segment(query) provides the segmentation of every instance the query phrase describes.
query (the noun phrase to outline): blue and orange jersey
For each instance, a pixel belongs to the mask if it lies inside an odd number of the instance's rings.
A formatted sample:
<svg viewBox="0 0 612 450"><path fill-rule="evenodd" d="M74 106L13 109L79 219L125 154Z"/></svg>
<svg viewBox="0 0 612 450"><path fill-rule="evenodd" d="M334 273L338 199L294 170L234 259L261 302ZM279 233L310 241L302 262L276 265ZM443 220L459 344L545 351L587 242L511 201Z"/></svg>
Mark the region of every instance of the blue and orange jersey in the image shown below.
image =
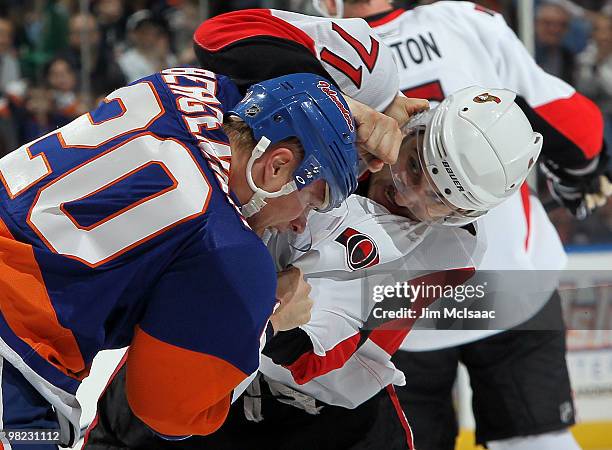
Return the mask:
<svg viewBox="0 0 612 450"><path fill-rule="evenodd" d="M241 100L237 88L229 79L201 69L168 69L113 92L94 110L71 123L20 148L0 160L0 353L17 368L67 393L74 394L99 350L131 345L128 360L128 397L134 412L159 433L173 435L210 433L224 421L232 388L258 368L260 337L274 305L276 277L273 262L260 238L247 225L229 188L230 146L222 128L223 113Z"/></svg>

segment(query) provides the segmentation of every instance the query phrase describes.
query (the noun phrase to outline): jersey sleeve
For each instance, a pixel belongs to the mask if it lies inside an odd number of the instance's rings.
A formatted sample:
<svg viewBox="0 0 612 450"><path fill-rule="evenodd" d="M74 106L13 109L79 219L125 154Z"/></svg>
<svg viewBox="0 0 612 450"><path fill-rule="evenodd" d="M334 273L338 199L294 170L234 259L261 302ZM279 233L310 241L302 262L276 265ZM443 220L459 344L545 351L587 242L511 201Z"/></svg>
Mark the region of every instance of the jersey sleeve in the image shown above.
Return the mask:
<svg viewBox="0 0 612 450"><path fill-rule="evenodd" d="M506 23L502 16L468 2L456 6L462 9L461 15L468 27L478 34L480 39L489 52L505 88L512 90L520 96L517 101L531 122L533 127L544 135L543 155L566 168L579 169L590 165L603 149L603 117L598 107L591 101L577 92L568 84L540 68L519 39Z"/></svg>
<svg viewBox="0 0 612 450"><path fill-rule="evenodd" d="M277 10L258 9L237 11L214 17L202 23L194 35L194 45L201 67L228 75L244 90L253 83L283 75L300 72L316 73L333 81L347 95L380 111L387 107L398 92L399 78L391 52L363 19L330 19Z"/></svg>
<svg viewBox="0 0 612 450"><path fill-rule="evenodd" d="M206 246L191 245L187 255L176 260L167 270L155 288L143 318L136 330L127 361L127 398L134 413L157 433L167 436L204 435L214 432L224 421L228 411L233 389L259 367L260 340L275 302L276 276L271 258L261 242L246 243L241 245L233 245L210 251L201 250Z"/></svg>
<svg viewBox="0 0 612 450"><path fill-rule="evenodd" d="M277 333L266 345L264 352L273 362L285 368L291 373L292 381L300 386L314 378L325 374L342 366L358 348L361 338L360 330L364 323L369 311L362 311L363 306L360 302L360 288L363 283L359 279L336 281L323 278L306 277L313 290L311 294L315 302L309 323L293 330Z"/></svg>

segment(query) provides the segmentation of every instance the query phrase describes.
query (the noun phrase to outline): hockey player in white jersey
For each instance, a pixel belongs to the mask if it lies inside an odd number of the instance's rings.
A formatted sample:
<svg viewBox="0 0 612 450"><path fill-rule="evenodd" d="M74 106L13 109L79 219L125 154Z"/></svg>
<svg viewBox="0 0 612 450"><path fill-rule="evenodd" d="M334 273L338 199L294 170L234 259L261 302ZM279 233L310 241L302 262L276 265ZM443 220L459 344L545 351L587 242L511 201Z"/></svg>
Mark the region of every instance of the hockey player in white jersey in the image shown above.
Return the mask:
<svg viewBox="0 0 612 450"><path fill-rule="evenodd" d="M371 24L382 31L388 22L390 31L380 35L394 50L400 73L400 84L408 95L421 96L438 101L454 89L477 82L509 87L523 95L519 100L535 127L545 133L544 159L554 175L550 182L555 194L569 210L581 216L603 203L610 190L608 178L605 172L607 155L598 156L602 148L602 116L594 105L567 85L541 71L500 16L473 4L443 2L434 6L418 8L422 32L407 37L391 25L395 18L411 17L400 10L395 10L386 2L373 1L368 2L352 1L345 11L352 17L369 15L375 6L381 14L371 18ZM535 197L530 196L525 186L506 208L512 211L513 220L497 210L497 224L493 216L483 221L504 237L497 242L502 250L488 252L485 256L489 268L519 269L555 269L563 266L564 255L553 228ZM342 53L326 41L327 34L308 32L315 20L304 16L274 12L268 16L278 16L291 23L291 31L277 33L273 18L253 20L266 31L249 35L251 41L277 40L276 46L295 44L303 47L303 55L314 54L320 61L319 65L313 63L313 70L324 70L336 77L359 82L361 74L368 75L358 60L375 62L378 42L373 36L369 44L352 45L353 52ZM543 403L564 430L573 419L571 404L566 401L570 388L563 388L559 400L550 396L551 404ZM341 21L331 28L341 39L350 42L349 21ZM561 351L552 352L556 363L561 363L559 384L568 381ZM437 332L428 334L425 340L431 346L435 336L441 336L441 347L448 338ZM558 445L558 439L567 442L568 434L550 435L552 446ZM532 424L520 434L537 434ZM474 339L473 333L461 333L461 339ZM273 65L278 70L292 70L291 66ZM204 44L205 54L216 53ZM410 74L423 78L410 82ZM453 345L461 343L454 335ZM536 362L541 353L533 352ZM537 310L538 302L534 299L533 309ZM496 255L504 258L502 262L495 259ZM540 439L530 441L540 445ZM306 29L306 37L299 33ZM562 341L557 347L565 347ZM236 30L228 33L235 36Z"/></svg>
<svg viewBox="0 0 612 450"><path fill-rule="evenodd" d="M456 89L476 83L508 88L518 93L523 108L536 128L544 133L543 168L554 196L580 219L605 202L610 190L607 156L602 150L602 118L596 107L564 82L543 72L536 64L499 14L468 2L441 2L407 11L393 8L387 0L322 0L316 4L327 14L365 18L394 53L399 71L401 88L404 93L437 101ZM401 348L408 350L446 350L411 353L398 352L395 361L405 372L412 374L408 388L400 391L399 396L415 429L417 446L424 449L453 449L457 426L452 404L451 391L458 361L463 359L472 377L478 443L486 443L490 449L573 449L578 447L567 429L573 422L573 408L564 355L565 347L564 335L561 331L535 332L514 330L488 338L496 331L466 332L414 330ZM489 245L482 264L482 269L557 270L564 268L565 257L557 236L537 199L529 194L525 185L521 193L478 222L489 235ZM560 316L556 295L528 322L522 324L522 329L537 328L548 317ZM545 302L534 300L533 314ZM521 354L522 362L517 364L510 362ZM431 433L431 423L436 423L438 432Z"/></svg>

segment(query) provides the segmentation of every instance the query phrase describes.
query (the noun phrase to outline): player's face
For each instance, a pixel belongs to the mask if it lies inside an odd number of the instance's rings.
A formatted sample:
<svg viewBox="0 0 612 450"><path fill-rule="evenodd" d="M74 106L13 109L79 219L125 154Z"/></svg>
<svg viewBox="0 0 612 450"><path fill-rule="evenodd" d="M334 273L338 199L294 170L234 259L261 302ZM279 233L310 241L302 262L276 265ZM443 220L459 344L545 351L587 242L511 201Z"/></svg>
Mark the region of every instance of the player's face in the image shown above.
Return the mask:
<svg viewBox="0 0 612 450"><path fill-rule="evenodd" d="M391 213L409 218L415 221L434 221L451 214L452 210L440 200L440 196L433 188L421 166L418 150L422 133L415 133L405 137L401 147L396 166L401 168L395 175L406 189L398 190L391 171L388 166L379 172L372 174L368 193L368 197L388 209Z"/></svg>
<svg viewBox="0 0 612 450"><path fill-rule="evenodd" d="M326 199L326 184L324 180L318 180L301 190L281 197L268 199L268 205L261 210L262 218L266 220L266 227L276 229L282 232L289 231L293 231L299 234L303 232L306 226L306 217L309 211L320 209L324 206Z"/></svg>
<svg viewBox="0 0 612 450"><path fill-rule="evenodd" d="M287 231L293 231L299 234L305 230L306 217L311 209L317 210L325 208L328 197L327 183L323 180L317 180L300 189L288 194L275 197L267 197L265 206L257 213L247 219L250 226L260 237L266 229L275 229L282 232ZM278 191L294 179L293 175L302 161L289 147L278 147L266 151L253 165L252 174L255 184L261 189L270 193ZM244 193L242 201L246 202L253 194L252 189L248 188L250 192ZM237 158L235 163L238 168L239 161ZM237 174L242 169L235 169ZM241 161L246 165L247 161Z"/></svg>

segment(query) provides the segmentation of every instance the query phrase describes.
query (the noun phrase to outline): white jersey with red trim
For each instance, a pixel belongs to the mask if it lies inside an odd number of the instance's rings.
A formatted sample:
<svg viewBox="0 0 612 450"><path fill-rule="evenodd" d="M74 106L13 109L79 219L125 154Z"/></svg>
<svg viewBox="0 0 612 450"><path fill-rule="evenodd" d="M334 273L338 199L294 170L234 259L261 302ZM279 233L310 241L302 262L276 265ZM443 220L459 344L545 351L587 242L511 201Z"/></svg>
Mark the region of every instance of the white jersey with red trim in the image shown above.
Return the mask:
<svg viewBox="0 0 612 450"><path fill-rule="evenodd" d="M329 403L353 408L390 384L403 384L404 376L389 360L411 327L407 326L390 331L362 329L372 307L367 301L365 269L377 268L385 274L401 269L408 278L409 271L448 275L448 269L472 268L482 253L484 234L458 229L432 230L401 217L391 215L383 208L363 197L353 196L348 199L346 209L323 215L314 213L309 219L309 227L313 232L313 249L307 254L297 254L277 240L270 240L269 248L282 269L292 262L303 270L312 286L315 303L310 323L298 329L279 333L267 344L262 356L261 371L269 377ZM398 73L389 49L380 43L373 30L362 19L332 20L272 10L234 11L211 19L200 25L194 36L198 58L203 67L213 68L231 77L239 86L292 71L328 72L345 93L378 109L383 109L398 92ZM455 281L461 282L471 271L458 270ZM277 63L282 60L293 62L290 68Z"/></svg>
<svg viewBox="0 0 612 450"><path fill-rule="evenodd" d="M270 10L273 15L300 29L312 38L316 55L328 72L346 95L354 98L380 111L390 104L397 92L398 82L398 72L391 52L374 37L371 30L362 19L327 19L278 10Z"/></svg>
<svg viewBox="0 0 612 450"><path fill-rule="evenodd" d="M334 80L335 84L347 95L380 111L389 105L398 92L398 73L390 49L383 45L363 19L330 19L271 9L254 9L237 11L217 16L204 22L196 31L194 37L196 52L201 65L229 76L242 88L254 82L288 73L303 72L315 72Z"/></svg>
<svg viewBox="0 0 612 450"><path fill-rule="evenodd" d="M403 376L389 363L389 357L399 346L406 333L363 329L365 313L361 299L370 277L371 264L389 273L398 268L431 272L468 267L504 269L560 268L566 258L558 239L539 202L524 191L512 197L504 209L495 210L486 216L476 239L465 230L431 230L427 233L416 233L418 227L404 219L389 215L385 210L359 197L349 200L349 211L345 217L310 220L315 242L314 249L294 262L307 274L315 300L311 323L299 329L278 333L263 352L261 369L264 374L328 403L353 408L391 383L402 384ZM430 87L438 86L441 95L472 84L512 88L522 94L536 110L536 118L557 133L558 148L570 148L568 160L577 165L597 154L601 147L601 130L594 132L572 125L578 120L587 123L593 116L591 105L568 85L543 73L530 58L516 37L497 14L477 10L473 3L441 2L408 13L396 12L378 22L382 40L393 46L392 38L401 43L390 50L400 52L410 67L404 67L399 53L395 55L403 88L415 88L417 83L405 84L405 71L419 72L425 91L411 91L413 96L435 98ZM227 74L240 85L249 80L279 75L278 71L327 71L345 92L351 94L347 86L353 85L356 98L379 109L396 93L396 76L385 77L375 66L385 59L376 58L374 70L368 71L366 53L372 54L377 37L367 33L343 33L334 29L334 24L346 31L354 24L362 28L363 21L315 18L281 11L235 11L206 21L195 34L196 48L201 64ZM403 36L393 20L418 11L423 23L414 25L416 34ZM457 336L445 337L433 347L456 346L463 339L474 340L486 333L464 331ZM482 235L500 236L497 249L478 258ZM270 248L284 265L293 261L296 256L272 243ZM384 92L384 102L362 94L376 82ZM342 71L325 60L326 48L339 60L351 61ZM469 251L460 257L449 258L449 252L457 252L456 236ZM357 36L365 52L360 52L350 44L347 34ZM354 83L349 65L366 76L361 83ZM457 283L463 282L464 270L455 273ZM277 64L280 59L293 61L294 65ZM255 60L251 57L254 46L260 49ZM463 56L446 63L454 52ZM508 213L517 219L508 221ZM478 56L470 54L473 46ZM483 69L486 59L492 62ZM385 54L381 44L379 55Z"/></svg>
<svg viewBox="0 0 612 450"><path fill-rule="evenodd" d="M260 369L264 375L329 404L354 408L390 384L404 385L404 374L395 368L390 359L408 332L413 321L399 322L394 326L365 326L376 303L372 295L373 285L389 285L397 281L418 280L427 283L444 280L445 284L459 284L469 279L480 262L486 245L485 233L456 228L432 228L389 213L386 209L368 199L353 194L339 212L323 214L314 213L308 218L313 240L312 249L306 254L293 250L278 238L269 240L268 247L281 268L290 264L300 268L311 286L314 305L310 322L300 328L301 332L292 332L289 340L280 342L278 351L271 349L263 354ZM437 299L418 296L412 306L419 309L432 303ZM296 356L278 355L290 351L292 346L298 347ZM307 342L308 350L304 351L304 342Z"/></svg>
<svg viewBox="0 0 612 450"><path fill-rule="evenodd" d="M537 111L539 106L554 116L554 109L565 107L575 93L574 89L563 81L548 74L538 67L514 33L506 24L502 16L468 2L443 1L406 11L399 10L371 23L382 39L393 51L400 74L400 88L406 96L428 98L432 103L441 101L448 94L472 85L511 89L523 97ZM557 234L537 198L529 195L527 185L522 190L478 221L489 237L488 247L480 268L487 270L561 270L565 265L566 257ZM428 350L461 344L495 333L495 331L426 331L414 330L401 348L413 350Z"/></svg>
<svg viewBox="0 0 612 450"><path fill-rule="evenodd" d="M453 1L442 1L409 10L398 10L379 20L369 21L371 25L387 46L391 48L397 63L400 79L400 89L405 93L431 99L439 102L449 94L469 85L479 85L489 87L511 89L526 98L530 105L537 107L559 99L571 97L575 91L571 86L539 68L515 34L508 26L501 15L469 2Z"/></svg>

